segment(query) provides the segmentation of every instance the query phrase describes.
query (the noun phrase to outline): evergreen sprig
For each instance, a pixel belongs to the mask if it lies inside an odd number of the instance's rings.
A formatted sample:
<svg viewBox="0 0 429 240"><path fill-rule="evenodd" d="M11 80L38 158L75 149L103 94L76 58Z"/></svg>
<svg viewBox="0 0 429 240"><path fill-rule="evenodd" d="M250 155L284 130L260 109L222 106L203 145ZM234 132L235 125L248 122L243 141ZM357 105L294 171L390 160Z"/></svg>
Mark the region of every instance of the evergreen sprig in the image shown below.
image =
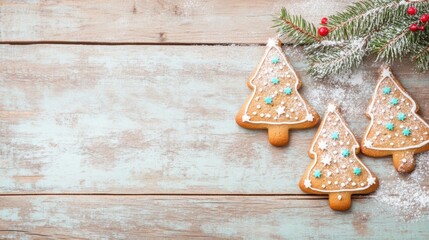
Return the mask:
<svg viewBox="0 0 429 240"><path fill-rule="evenodd" d="M371 41L370 45L371 53L378 55L376 59L378 61L382 60L388 63L390 63L397 59L401 60L403 56L409 53L410 49L414 45L416 38L417 33L411 32L407 23L402 22L398 22L397 26L387 28L375 34Z"/></svg>
<svg viewBox="0 0 429 240"><path fill-rule="evenodd" d="M416 62L418 70L425 71L429 70L429 43L425 48L415 53L414 54L412 58L413 61Z"/></svg>
<svg viewBox="0 0 429 240"><path fill-rule="evenodd" d="M294 41L295 44L309 44L320 41L320 37L317 33L317 30L314 24L310 23L300 16L291 15L287 12L286 8L281 8L281 15L277 18L273 19L276 24L274 27L278 28L278 31L281 36L285 35Z"/></svg>
<svg viewBox="0 0 429 240"><path fill-rule="evenodd" d="M405 13L405 7L399 2L388 0L365 0L351 4L344 12L343 12L330 16L328 26L331 32L330 37L338 39L346 39L353 38L357 36L367 35L367 34L377 30L381 27L397 19L403 12L397 8L401 8Z"/></svg>
<svg viewBox="0 0 429 240"><path fill-rule="evenodd" d="M326 76L333 73L341 72L345 69L351 69L358 66L362 61L366 54L366 51L368 40L367 36L366 38L353 39L340 42L323 42L311 45L305 48L305 52L309 60L310 67L308 73L313 76Z"/></svg>
<svg viewBox="0 0 429 240"><path fill-rule="evenodd" d="M410 51L411 59L412 61L416 63L417 68L422 71L426 71L429 70L429 34L421 34L420 36L421 40L419 40L416 46Z"/></svg>
<svg viewBox="0 0 429 240"><path fill-rule="evenodd" d="M411 60L415 62L418 69L423 70L429 70L429 26L419 21L421 14L429 12L429 0L362 0L352 4L343 11L328 17L329 21L326 27L330 30L327 37L318 36L316 27L301 17L289 14L284 7L281 11L280 16L273 19L280 36L287 36L289 41L297 45L306 45L305 54L309 63L308 71L312 76L320 78L333 74L351 70L359 66L368 54L376 54L376 61L391 63L396 60L400 60L406 56L410 56ZM410 25L413 23L425 26L425 31L410 32ZM413 16L406 14L409 6L415 6L418 10L418 14Z"/></svg>

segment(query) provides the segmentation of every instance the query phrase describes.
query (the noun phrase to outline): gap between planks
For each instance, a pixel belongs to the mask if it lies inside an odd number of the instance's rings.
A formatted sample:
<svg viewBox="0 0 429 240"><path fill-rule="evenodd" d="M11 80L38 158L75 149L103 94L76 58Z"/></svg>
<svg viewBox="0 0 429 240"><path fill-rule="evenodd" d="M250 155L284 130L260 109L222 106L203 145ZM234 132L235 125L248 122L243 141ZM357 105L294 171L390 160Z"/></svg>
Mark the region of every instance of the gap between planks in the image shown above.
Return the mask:
<svg viewBox="0 0 429 240"><path fill-rule="evenodd" d="M179 197L186 198L200 198L204 199L209 198L269 198L281 200L326 200L328 197L328 195L317 195L285 194L190 194L182 193L184 194L176 193L178 194L158 193L154 194L150 193L143 194L137 193L135 194L131 193L127 194L119 193L0 193L0 197L15 197L17 196L22 197L45 196L87 196L110 197L142 197L151 198L155 197L175 198ZM357 194L352 196L353 199L371 199L375 197L371 195L361 195Z"/></svg>
<svg viewBox="0 0 429 240"><path fill-rule="evenodd" d="M122 45L127 46L127 45L131 46L136 45L146 45L150 46L153 45L158 46L156 45L173 46L232 46L230 45L237 46L265 46L267 43L237 43L229 42L231 43L226 42L214 43L202 43L180 42L122 42L109 42L87 41L0 41L0 45L96 45L115 46ZM285 43L285 45L291 45L293 44Z"/></svg>

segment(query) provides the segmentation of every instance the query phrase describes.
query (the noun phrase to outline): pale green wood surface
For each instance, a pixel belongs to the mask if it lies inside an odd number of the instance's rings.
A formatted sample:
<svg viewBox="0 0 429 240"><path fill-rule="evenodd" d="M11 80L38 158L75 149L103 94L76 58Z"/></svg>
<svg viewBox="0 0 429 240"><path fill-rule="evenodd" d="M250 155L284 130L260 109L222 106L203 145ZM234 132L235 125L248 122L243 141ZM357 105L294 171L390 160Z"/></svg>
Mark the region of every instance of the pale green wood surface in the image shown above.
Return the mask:
<svg viewBox="0 0 429 240"><path fill-rule="evenodd" d="M156 196L151 197L117 196L60 196L56 197L46 196L27 197L2 197L3 207L0 211L0 228L8 230L0 232L0 237L8 239L24 238L37 239L166 239L316 239L427 239L428 235L427 228L428 216L417 222L403 222L399 212L390 211L384 206L371 199L355 199L352 212L336 212L327 207L327 200L275 197L178 197Z"/></svg>
<svg viewBox="0 0 429 240"><path fill-rule="evenodd" d="M245 81L265 47L195 46L191 47L179 46L75 46L51 45L8 46L0 46L0 85L2 108L2 161L0 179L1 193L80 193L84 192L117 193L201 193L232 194L250 193L267 194L303 194L296 184L310 162L307 152L316 128L300 131L292 131L290 145L280 148L271 146L267 141L267 131L252 131L240 128L233 118L250 91L245 85ZM352 76L351 80L364 78L365 84L342 84L345 95L329 96L337 91L338 85L331 82L316 82L305 76L303 63L298 50L292 50L291 60L303 77L304 85L301 92L322 115L324 106L319 98L343 102L345 116L359 138L369 121L363 114L375 82L377 65L364 67L360 72L361 76ZM398 77L405 78L404 84L421 104L424 113L428 107L428 91L417 90L425 83L424 74L415 74L410 78L400 71L402 67L398 66ZM363 158L380 178L389 179L388 173L393 167L390 158L381 159ZM368 93L357 98L353 91ZM322 90L327 92L328 96L320 96ZM348 109L349 105L358 109Z"/></svg>
<svg viewBox="0 0 429 240"><path fill-rule="evenodd" d="M303 194L298 187L298 181L311 160L306 154L316 129L292 131L290 144L282 148L273 147L268 143L266 131L250 131L235 125L234 116L250 92L245 83L264 50L263 46L235 46L228 43L262 44L276 33L270 28L272 16L282 6L315 22L322 17L344 8L349 1L221 1L173 0L151 1L80 1L4 0L0 4L0 239L155 239L174 238L243 239L428 239L429 174L428 153L418 154L416 172L402 176L395 172L390 158L376 159L360 156L381 181L380 189L374 194L354 197L352 209L344 213L331 211L326 197ZM286 53L302 78L304 85L300 91L321 115L327 102L334 100L342 104L344 116L359 139L369 121L363 114L375 84L379 64L368 61L355 74L338 76L326 81L314 81L305 74L305 64L301 49L286 47ZM394 72L419 105L424 118L429 121L429 77L427 73L417 73L408 62L393 65ZM199 46L156 45L157 44L194 43ZM226 46L205 46L206 42ZM123 45L123 43L134 43L150 45ZM24 42L31 45L8 45ZM53 44L35 44L48 41Z"/></svg>

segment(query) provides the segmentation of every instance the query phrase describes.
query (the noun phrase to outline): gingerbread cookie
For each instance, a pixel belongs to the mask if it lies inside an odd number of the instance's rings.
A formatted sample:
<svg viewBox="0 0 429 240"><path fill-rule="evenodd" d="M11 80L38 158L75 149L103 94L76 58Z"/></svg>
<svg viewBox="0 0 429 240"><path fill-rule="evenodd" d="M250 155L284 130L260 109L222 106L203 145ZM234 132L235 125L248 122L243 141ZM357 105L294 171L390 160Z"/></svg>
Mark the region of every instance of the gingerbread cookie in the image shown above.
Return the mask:
<svg viewBox="0 0 429 240"><path fill-rule="evenodd" d="M315 126L319 120L319 115L299 93L298 90L302 83L281 49L281 42L276 39L269 39L265 52L259 64L247 82L248 87L253 91L236 116L236 121L240 126L250 129L268 129L269 140L272 145L279 146L287 145L288 140L288 133L289 129L298 129L309 128Z"/></svg>
<svg viewBox="0 0 429 240"><path fill-rule="evenodd" d="M359 152L359 144L345 121L340 114L339 110L334 104L329 104L320 126L312 142L309 152L309 156L314 160L301 179L299 185L303 192L315 194L325 194L329 195L329 204L332 209L337 210L348 210L351 206L351 194L365 194L373 192L378 188L378 181L374 174L365 166L357 156Z"/></svg>
<svg viewBox="0 0 429 240"><path fill-rule="evenodd" d="M422 117L417 114L419 108L414 100L412 99L392 73L389 67L382 66L379 71L379 75L375 90L366 113L371 120L368 126L362 141L362 152L368 156L379 157L393 155L393 162L397 171L403 173L408 173L414 170L415 164L413 156L414 154L429 150L429 126Z"/></svg>

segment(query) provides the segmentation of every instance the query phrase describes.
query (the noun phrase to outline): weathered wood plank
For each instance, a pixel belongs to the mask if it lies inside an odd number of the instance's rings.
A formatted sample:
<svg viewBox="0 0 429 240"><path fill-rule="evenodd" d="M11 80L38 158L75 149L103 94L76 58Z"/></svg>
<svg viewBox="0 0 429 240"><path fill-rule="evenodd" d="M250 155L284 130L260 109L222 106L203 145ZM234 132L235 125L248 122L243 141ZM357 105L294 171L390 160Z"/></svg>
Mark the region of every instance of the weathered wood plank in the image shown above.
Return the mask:
<svg viewBox="0 0 429 240"><path fill-rule="evenodd" d="M311 21L317 23L322 17L343 9L350 3L346 0L320 1L316 4L310 1L300 0L293 1L275 0L257 0L253 1L233 0L186 0L182 1L162 0L155 1L147 0L107 0L85 1L63 0L56 1L30 0L19 1L11 0L0 1L0 41L4 42L15 41L62 41L85 42L114 42L171 43L264 43L267 38L276 34L272 28L272 14L278 14L281 7L285 6L293 13L302 15Z"/></svg>
<svg viewBox="0 0 429 240"><path fill-rule="evenodd" d="M80 193L84 192L135 193L280 193L303 194L296 185L311 160L306 153L316 129L292 131L290 144L283 148L272 147L267 141L266 131L252 131L240 128L234 121L234 116L250 92L244 82L257 63L265 47L251 46L193 46L112 46L48 45L10 46L2 45L0 52L0 193ZM303 73L305 65L300 50L288 48L287 52L303 79L302 93L319 113L323 112L325 103L331 99L342 102L344 115L357 135L361 136L368 122L363 113L368 103L377 74L378 64L368 64L353 76L323 81L313 81ZM420 104L424 116L429 116L429 83L425 74L415 73L404 63L394 67L403 83ZM377 160L364 157L364 162L384 181L397 179L390 158ZM418 155L417 163L427 161L427 155ZM424 177L420 184L428 185L429 179Z"/></svg>
<svg viewBox="0 0 429 240"><path fill-rule="evenodd" d="M405 221L399 211L393 211L378 203L373 199L355 199L351 212L336 212L327 207L327 200L296 199L265 197L206 197L202 198L194 197L183 198L170 197L73 196L34 196L32 197L1 197L0 222L0 239L61 239L163 239L167 238L182 239L198 238L217 239L356 239L360 238L371 239L427 239L429 235L427 209L421 218Z"/></svg>

